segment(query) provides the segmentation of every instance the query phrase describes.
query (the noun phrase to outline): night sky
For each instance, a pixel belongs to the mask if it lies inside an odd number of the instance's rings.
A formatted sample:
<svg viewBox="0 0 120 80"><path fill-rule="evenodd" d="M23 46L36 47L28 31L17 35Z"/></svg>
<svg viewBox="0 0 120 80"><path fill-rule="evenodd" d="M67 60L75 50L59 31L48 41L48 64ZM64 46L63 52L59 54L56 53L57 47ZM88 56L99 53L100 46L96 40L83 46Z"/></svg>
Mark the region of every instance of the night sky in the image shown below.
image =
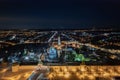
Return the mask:
<svg viewBox="0 0 120 80"><path fill-rule="evenodd" d="M72 29L76 28L77 29L84 28L101 27L101 26L108 27L112 26L113 27L117 27L117 29L120 25L120 1L118 0L0 0L0 29L27 29L25 28L34 29Z"/></svg>

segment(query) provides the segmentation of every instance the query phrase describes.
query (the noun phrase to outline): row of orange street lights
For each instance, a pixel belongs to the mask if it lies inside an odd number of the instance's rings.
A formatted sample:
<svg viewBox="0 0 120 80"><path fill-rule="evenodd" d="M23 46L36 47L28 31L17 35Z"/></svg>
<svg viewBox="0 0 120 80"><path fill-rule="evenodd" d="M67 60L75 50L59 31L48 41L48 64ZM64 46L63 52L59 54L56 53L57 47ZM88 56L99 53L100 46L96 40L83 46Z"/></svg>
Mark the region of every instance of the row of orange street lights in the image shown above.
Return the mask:
<svg viewBox="0 0 120 80"><path fill-rule="evenodd" d="M82 80L80 79L87 80L96 80L96 76L97 77L107 78L107 80L110 79L108 80L113 80L113 77L116 76L120 76L120 66L88 66L83 65L79 66L51 66L51 70L52 69L50 73L49 71L48 78L51 79L61 79L59 80L63 79L66 80L70 80L74 78L74 79L78 79Z"/></svg>

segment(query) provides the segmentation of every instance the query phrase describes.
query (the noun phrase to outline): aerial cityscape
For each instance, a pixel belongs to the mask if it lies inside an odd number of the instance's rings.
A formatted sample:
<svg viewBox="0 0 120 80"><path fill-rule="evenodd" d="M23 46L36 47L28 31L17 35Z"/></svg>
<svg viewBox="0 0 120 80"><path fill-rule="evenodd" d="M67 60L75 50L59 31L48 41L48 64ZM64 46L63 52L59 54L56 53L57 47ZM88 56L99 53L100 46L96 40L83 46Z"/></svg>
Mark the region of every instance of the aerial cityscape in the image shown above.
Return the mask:
<svg viewBox="0 0 120 80"><path fill-rule="evenodd" d="M120 80L120 0L0 0L0 80Z"/></svg>
<svg viewBox="0 0 120 80"><path fill-rule="evenodd" d="M103 80L111 80L115 78L120 75L120 70L118 65L120 65L120 48L119 50L120 44L120 32L109 29L101 29L97 30L93 29L87 30L74 30L48 31L34 30L30 30L24 29L26 30L1 30L0 33L0 60L1 72L0 70L1 78L3 80L15 80L15 78L18 80L27 80L25 79L32 80L47 80L51 79L66 80L73 80L73 78L82 80L98 80L96 79ZM23 70L24 74L21 73Z"/></svg>

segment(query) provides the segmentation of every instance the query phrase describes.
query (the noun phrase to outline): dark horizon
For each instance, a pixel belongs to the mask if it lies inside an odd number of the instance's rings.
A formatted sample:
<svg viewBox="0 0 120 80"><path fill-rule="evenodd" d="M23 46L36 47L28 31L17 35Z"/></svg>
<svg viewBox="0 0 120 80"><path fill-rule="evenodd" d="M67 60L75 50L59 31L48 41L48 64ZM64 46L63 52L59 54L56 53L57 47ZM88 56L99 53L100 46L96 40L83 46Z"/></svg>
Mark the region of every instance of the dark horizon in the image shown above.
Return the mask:
<svg viewBox="0 0 120 80"><path fill-rule="evenodd" d="M90 28L94 28L92 27L99 28L115 28L119 29L120 23L120 1L118 0L96 0L98 1L92 0L65 0L67 1L61 0L57 1L53 0L49 1L49 0L42 1L32 0L27 1L21 0L17 1L13 0L1 0L0 3L0 29L81 29L86 28L84 29Z"/></svg>

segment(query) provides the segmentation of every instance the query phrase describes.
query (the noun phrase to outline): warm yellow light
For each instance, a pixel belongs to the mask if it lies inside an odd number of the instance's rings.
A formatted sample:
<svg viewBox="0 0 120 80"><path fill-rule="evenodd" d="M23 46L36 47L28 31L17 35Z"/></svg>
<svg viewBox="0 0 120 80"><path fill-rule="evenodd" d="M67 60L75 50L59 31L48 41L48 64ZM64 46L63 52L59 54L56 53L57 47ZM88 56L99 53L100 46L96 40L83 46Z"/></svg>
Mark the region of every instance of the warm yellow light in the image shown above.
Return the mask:
<svg viewBox="0 0 120 80"><path fill-rule="evenodd" d="M52 79L50 78L53 78L53 76L54 75L50 74L49 73L48 78Z"/></svg>
<svg viewBox="0 0 120 80"><path fill-rule="evenodd" d="M61 72L57 74L59 75L57 76L62 77L63 75L63 73Z"/></svg>
<svg viewBox="0 0 120 80"><path fill-rule="evenodd" d="M90 80L95 80L95 76L91 75L90 77L90 75L88 76Z"/></svg>
<svg viewBox="0 0 120 80"><path fill-rule="evenodd" d="M81 74L78 72L76 72L76 76L79 76Z"/></svg>
<svg viewBox="0 0 120 80"><path fill-rule="evenodd" d="M64 77L67 78L71 77L70 76L70 73L65 73Z"/></svg>
<svg viewBox="0 0 120 80"><path fill-rule="evenodd" d="M76 72L76 68L72 68L71 71Z"/></svg>
<svg viewBox="0 0 120 80"><path fill-rule="evenodd" d="M67 72L67 69L65 67L64 72Z"/></svg>

